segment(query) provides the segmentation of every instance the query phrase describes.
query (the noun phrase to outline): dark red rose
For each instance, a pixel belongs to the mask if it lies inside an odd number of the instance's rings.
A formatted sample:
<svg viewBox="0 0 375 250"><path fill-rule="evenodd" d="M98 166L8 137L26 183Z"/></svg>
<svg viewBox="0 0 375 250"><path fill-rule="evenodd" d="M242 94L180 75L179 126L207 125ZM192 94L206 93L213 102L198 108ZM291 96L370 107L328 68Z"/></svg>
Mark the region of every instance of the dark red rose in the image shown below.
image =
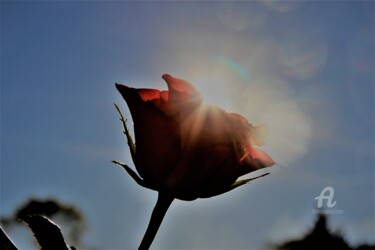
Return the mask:
<svg viewBox="0 0 375 250"><path fill-rule="evenodd" d="M168 91L162 91L154 89L137 89L118 84L115 85L128 104L134 123L136 147L136 168L142 178L155 189L160 191L164 190L179 199L188 200L209 197L228 191L233 183L241 176L248 173L274 164L272 159L257 147L264 144L264 138L267 129L265 125L257 126L251 125L245 118L238 114L226 112L218 107L204 103L202 97L192 84L184 80L165 74L163 78L168 86Z"/></svg>

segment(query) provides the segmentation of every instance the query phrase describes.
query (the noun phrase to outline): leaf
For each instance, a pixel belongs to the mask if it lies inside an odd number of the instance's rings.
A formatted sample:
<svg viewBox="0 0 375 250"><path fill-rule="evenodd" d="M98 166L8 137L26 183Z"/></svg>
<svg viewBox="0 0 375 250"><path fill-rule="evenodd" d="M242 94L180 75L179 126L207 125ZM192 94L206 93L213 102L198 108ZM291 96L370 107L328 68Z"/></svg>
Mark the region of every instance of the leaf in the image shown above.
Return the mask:
<svg viewBox="0 0 375 250"><path fill-rule="evenodd" d="M9 250L18 250L18 249L15 245L3 230L0 226L0 249Z"/></svg>
<svg viewBox="0 0 375 250"><path fill-rule="evenodd" d="M75 248L71 248L66 244L59 226L50 220L43 216L37 215L27 216L21 219L26 222L33 233L36 239L41 247L41 250L70 250Z"/></svg>

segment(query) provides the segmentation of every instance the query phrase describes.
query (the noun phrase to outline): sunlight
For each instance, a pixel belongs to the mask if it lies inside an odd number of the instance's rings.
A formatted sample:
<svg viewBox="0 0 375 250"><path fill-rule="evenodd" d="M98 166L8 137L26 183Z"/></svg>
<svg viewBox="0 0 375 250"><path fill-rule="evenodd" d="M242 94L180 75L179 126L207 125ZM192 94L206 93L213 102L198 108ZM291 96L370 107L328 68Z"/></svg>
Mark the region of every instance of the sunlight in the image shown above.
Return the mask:
<svg viewBox="0 0 375 250"><path fill-rule="evenodd" d="M265 150L272 155L278 165L288 166L292 164L306 153L308 149L308 143L311 136L310 120L307 114L302 111L298 100L288 82L277 76L259 77L251 81L246 70L232 60L220 57L220 60L213 61L213 63L210 74L200 71L192 80L207 102L218 106L229 112L235 112L241 114L245 117L254 125L265 123L269 126L269 133L266 139Z"/></svg>
<svg viewBox="0 0 375 250"><path fill-rule="evenodd" d="M309 143L312 138L310 114L301 108L307 106L303 99L295 92L294 87L289 80L306 79L318 73L325 64L327 51L327 43L314 32L300 37L297 31L293 33L293 38L308 45L304 50L302 46L288 46L287 40L280 40L266 39L257 36L245 37L237 36L237 40L231 36L218 38L214 33L209 35L192 30L189 35L179 30L167 30L165 36L169 38L167 45L176 52L167 59L174 64L170 67L174 74L188 80L195 85L207 103L219 106L226 111L240 114L246 118L254 125L267 124L269 128L269 132L264 149L272 156L278 165L289 166L305 155L308 150ZM175 65L184 65L183 69ZM195 41L199 36L199 44Z"/></svg>
<svg viewBox="0 0 375 250"><path fill-rule="evenodd" d="M266 140L266 149L273 157L278 164L286 166L290 165L306 153L309 140L311 137L310 120L307 114L302 111L298 100L290 86L286 81L276 77L268 77L258 79L252 82L245 93L247 96L247 104L245 113L247 117L254 118L254 123L266 123L269 127L269 134Z"/></svg>

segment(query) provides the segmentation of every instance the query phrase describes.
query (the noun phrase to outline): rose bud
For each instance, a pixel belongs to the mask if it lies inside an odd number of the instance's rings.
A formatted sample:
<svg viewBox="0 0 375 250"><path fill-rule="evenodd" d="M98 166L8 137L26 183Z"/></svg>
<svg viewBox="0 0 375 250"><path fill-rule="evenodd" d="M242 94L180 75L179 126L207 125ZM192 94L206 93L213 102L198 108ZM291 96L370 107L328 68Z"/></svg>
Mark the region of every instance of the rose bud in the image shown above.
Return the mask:
<svg viewBox="0 0 375 250"><path fill-rule="evenodd" d="M264 152L257 147L264 145L264 138L267 133L266 125L254 126L239 114L229 113L218 107L204 103L202 97L193 85L184 80L166 74L162 77L166 82L168 86L167 92L154 89L137 89L118 84L116 86L128 105L133 119L136 147L133 158L137 170L145 186L161 192L167 193L173 197L184 200L192 200L198 198L205 198L221 194L245 183L249 180L235 182L241 176L256 170L274 165L274 161Z"/></svg>

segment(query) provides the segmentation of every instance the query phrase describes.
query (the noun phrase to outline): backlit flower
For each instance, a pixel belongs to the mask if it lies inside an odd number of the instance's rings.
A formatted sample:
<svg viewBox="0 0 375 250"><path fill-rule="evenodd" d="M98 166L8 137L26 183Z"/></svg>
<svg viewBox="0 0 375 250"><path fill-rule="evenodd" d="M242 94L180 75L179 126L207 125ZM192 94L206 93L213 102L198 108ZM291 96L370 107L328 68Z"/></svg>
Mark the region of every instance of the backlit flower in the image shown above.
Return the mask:
<svg viewBox="0 0 375 250"><path fill-rule="evenodd" d="M254 126L239 114L229 113L216 106L206 104L200 94L193 85L184 80L165 74L163 78L168 86L168 91L163 91L152 89L137 89L118 84L115 85L128 104L133 119L136 145L136 152L133 158L136 168L146 185L153 189L171 194L173 197L184 200L190 200L218 195L237 187L236 180L241 176L261 168L272 166L275 162L264 152L257 148L264 144L264 138L267 132L266 125Z"/></svg>

